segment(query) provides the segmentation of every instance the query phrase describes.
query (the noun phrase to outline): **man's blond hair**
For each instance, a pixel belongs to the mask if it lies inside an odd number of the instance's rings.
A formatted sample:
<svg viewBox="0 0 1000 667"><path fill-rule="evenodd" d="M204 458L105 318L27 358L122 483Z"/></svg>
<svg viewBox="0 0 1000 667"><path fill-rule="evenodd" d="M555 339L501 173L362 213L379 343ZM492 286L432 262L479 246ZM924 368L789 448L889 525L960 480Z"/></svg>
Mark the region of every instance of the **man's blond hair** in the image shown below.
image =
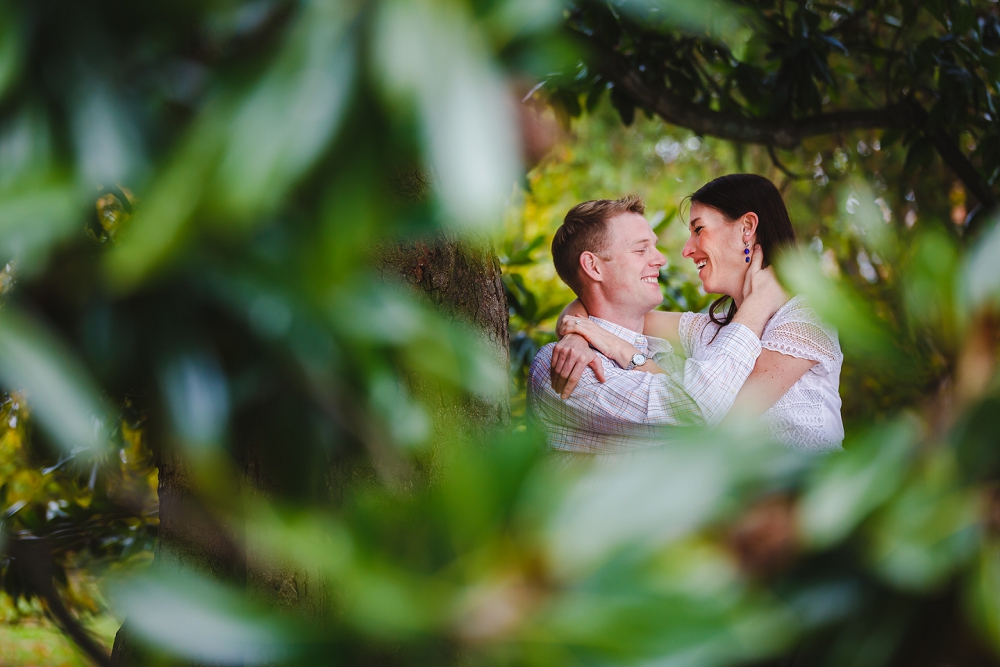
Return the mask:
<svg viewBox="0 0 1000 667"><path fill-rule="evenodd" d="M599 199L584 202L573 207L566 215L563 223L555 233L552 244L553 261L557 272L561 279L579 296L581 291L580 267L579 259L583 252L588 251L598 255L606 251L608 240L607 221L624 213L644 214L645 208L643 200L638 195L628 195L617 200Z"/></svg>

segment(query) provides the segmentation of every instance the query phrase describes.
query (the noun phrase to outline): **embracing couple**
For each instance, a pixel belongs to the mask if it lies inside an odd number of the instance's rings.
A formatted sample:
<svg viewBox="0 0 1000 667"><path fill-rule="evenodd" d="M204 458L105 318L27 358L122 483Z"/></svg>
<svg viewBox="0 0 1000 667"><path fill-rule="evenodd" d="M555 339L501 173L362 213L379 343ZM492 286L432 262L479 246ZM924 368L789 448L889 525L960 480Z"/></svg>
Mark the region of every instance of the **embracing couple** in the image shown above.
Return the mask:
<svg viewBox="0 0 1000 667"><path fill-rule="evenodd" d="M553 238L552 253L556 271L578 297L561 314L557 326L560 342L542 347L530 370L529 405L555 450L583 454L614 455L667 442L676 426L716 426L730 414L762 419L771 438L796 448L810 450L840 449L843 436L839 379L843 357L836 332L819 320L800 295L789 299L768 264L782 248L795 244L794 232L782 196L768 179L750 174L734 174L715 179L690 196L689 237L681 254L695 263L706 293L723 295L704 313L676 313L653 310L662 303L658 272L666 262L638 197L584 202L571 209Z"/></svg>

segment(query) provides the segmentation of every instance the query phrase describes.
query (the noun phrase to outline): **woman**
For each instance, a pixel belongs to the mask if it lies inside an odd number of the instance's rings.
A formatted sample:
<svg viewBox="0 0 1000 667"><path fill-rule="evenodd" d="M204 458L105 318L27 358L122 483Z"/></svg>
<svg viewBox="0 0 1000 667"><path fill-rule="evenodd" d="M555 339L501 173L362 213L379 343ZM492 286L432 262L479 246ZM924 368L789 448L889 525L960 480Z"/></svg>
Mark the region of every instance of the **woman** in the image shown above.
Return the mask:
<svg viewBox="0 0 1000 667"><path fill-rule="evenodd" d="M681 254L695 262L706 293L724 294L712 304L707 314L652 311L645 318L643 334L681 344L689 357L701 358L721 328L730 323L740 305L752 247L759 244L766 265L782 247L795 244L794 232L781 195L768 179L750 174L732 174L711 181L691 196L690 235ZM762 417L772 438L798 448L812 450L839 449L844 435L840 411L839 378L843 359L836 332L822 323L799 295L780 308L768 323L761 338L763 351L734 404L733 413L744 416ZM589 321L580 301L573 301L562 314L558 326L559 335L579 334L600 352L625 367L635 352L635 347ZM572 370L563 366L572 344L560 342L553 354L553 370L564 377Z"/></svg>

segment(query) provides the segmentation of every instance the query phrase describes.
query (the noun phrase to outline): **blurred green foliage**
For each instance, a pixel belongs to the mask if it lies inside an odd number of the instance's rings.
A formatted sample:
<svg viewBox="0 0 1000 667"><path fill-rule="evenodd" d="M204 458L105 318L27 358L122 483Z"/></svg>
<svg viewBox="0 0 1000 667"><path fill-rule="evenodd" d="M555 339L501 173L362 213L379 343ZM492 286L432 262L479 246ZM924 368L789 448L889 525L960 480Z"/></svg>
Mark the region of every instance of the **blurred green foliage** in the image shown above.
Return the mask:
<svg viewBox="0 0 1000 667"><path fill-rule="evenodd" d="M14 667L30 667L40 665L55 667L86 667L92 663L76 651L71 641L63 635L57 628L45 623L33 620L16 624L0 625L0 652L4 657L5 666ZM99 625L93 628L96 634L107 640L112 640L117 627L115 619L108 617L100 619Z"/></svg>
<svg viewBox="0 0 1000 667"><path fill-rule="evenodd" d="M0 260L13 262L15 281L0 316L0 379L11 392L3 408L4 587L20 596L41 594L22 549L46 539L61 597L72 599L70 569L146 551L158 518L161 528L157 562L145 572L122 572L106 589L146 664L496 664L553 665L786 663L845 665L996 664L1000 653L997 457L998 226L974 240L963 235L965 190L939 161L914 170L898 145L876 130L808 140L795 156L806 178L785 175L765 149L730 145L626 114L627 130L599 99L510 198L522 150L510 81L541 80L553 71L574 71L581 52L561 28L579 6L555 2L411 0L370 3L277 0L141 5L107 2L0 3ZM663 275L667 306L699 310L708 302L677 253L685 233L675 216L682 197L715 175L738 169L769 174L785 191L803 248L778 262L782 278L839 328L847 357L842 389L849 426L845 454L813 459L766 442L752 423L731 431L691 431L676 445L598 468L555 466L532 424L487 427L458 417L469 400L488 400L507 379L478 332L436 310L415 292L377 277L372 257L386 244L447 234L498 245L511 312L512 368L516 379L568 297L545 260L547 241L565 210L582 199L640 192L671 260ZM656 30L708 31L732 15L721 6L690 4L668 13ZM399 197L399 174L428 171L430 197ZM935 6L907 17L922 25L975 11ZM765 3L790 26L812 10L795 3ZM979 132L978 111L948 117ZM162 515L152 514L152 484L160 484ZM583 93L562 102L587 108Z"/></svg>

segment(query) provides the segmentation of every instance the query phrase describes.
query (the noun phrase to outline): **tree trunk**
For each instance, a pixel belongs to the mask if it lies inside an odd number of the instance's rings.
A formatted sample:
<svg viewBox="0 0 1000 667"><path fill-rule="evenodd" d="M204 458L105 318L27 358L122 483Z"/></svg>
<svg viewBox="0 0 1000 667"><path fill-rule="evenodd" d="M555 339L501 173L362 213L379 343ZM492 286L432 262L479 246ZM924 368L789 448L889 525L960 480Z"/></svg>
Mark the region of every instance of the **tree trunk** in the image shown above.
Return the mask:
<svg viewBox="0 0 1000 667"><path fill-rule="evenodd" d="M158 450L158 480L159 518L158 541L152 567L169 570L190 569L238 586L245 585L247 566L244 546L235 541L230 527L221 526L200 506L195 497L190 466L178 452L162 447ZM111 667L142 667L148 663L148 659L130 631L126 620L116 634L111 657ZM201 667L195 663L189 663L188 667Z"/></svg>
<svg viewBox="0 0 1000 667"><path fill-rule="evenodd" d="M482 345L506 370L509 366L508 308L501 278L501 266L495 253L486 245L478 246L468 242L440 236L432 239L382 249L375 261L384 279L399 278L427 297L437 307L455 319L470 324L483 335ZM510 415L509 391L504 385L497 394L485 400L471 400L461 407L463 418L473 426L488 429L508 423ZM417 390L424 392L434 389L418 383Z"/></svg>

